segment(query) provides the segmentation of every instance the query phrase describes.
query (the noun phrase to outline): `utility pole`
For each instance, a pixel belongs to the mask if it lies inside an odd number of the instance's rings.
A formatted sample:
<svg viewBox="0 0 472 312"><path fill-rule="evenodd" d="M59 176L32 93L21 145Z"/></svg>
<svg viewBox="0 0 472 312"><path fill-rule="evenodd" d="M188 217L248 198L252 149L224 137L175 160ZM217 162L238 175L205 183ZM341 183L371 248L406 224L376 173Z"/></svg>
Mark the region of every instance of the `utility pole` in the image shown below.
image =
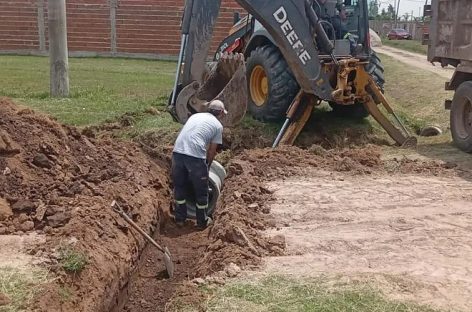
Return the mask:
<svg viewBox="0 0 472 312"><path fill-rule="evenodd" d="M69 95L68 55L67 36L66 11L66 5L65 0L48 0L48 19L49 41L50 74L50 94L54 97L68 97Z"/></svg>
<svg viewBox="0 0 472 312"><path fill-rule="evenodd" d="M397 24L398 20L399 8L400 4L400 0L398 0L397 4L396 13L395 26L397 29L398 25Z"/></svg>
<svg viewBox="0 0 472 312"><path fill-rule="evenodd" d="M396 10L397 6L397 0L394 0L393 14L394 16L393 15L394 21L394 28L397 28L397 8Z"/></svg>

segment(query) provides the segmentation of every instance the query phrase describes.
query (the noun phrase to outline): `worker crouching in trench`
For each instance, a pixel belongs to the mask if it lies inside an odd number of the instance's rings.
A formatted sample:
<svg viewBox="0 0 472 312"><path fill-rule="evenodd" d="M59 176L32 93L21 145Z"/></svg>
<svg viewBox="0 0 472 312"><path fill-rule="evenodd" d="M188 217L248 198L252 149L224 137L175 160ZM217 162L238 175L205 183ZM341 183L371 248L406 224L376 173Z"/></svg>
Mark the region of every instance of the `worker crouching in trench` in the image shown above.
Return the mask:
<svg viewBox="0 0 472 312"><path fill-rule="evenodd" d="M187 202L194 199L196 203L196 211L197 229L203 230L213 221L205 214L208 207L209 193L209 169L216 154L218 145L222 144L223 127L221 120L227 113L223 103L218 100L213 100L208 106L208 112L196 113L189 118L180 132L174 146L172 160L172 177L174 188L174 197L175 201L174 218L175 223L179 226L184 226L187 218ZM189 198L190 194L194 194L195 198Z"/></svg>

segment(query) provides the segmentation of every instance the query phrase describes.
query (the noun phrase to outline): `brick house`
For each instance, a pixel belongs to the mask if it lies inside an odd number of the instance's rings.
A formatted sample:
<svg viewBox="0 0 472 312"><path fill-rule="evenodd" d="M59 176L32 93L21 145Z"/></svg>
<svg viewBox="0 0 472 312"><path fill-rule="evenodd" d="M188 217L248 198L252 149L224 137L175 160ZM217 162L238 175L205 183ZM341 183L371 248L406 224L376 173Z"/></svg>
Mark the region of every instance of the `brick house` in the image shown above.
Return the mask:
<svg viewBox="0 0 472 312"><path fill-rule="evenodd" d="M180 22L184 4L184 0L67 0L67 9L68 45L71 55L133 56L138 57L165 58L174 58L178 53L180 42ZM47 26L47 0L0 0L0 53L39 54L46 54L48 41ZM245 12L232 0L222 0L222 6L219 19L215 29L213 44L210 51L215 51L218 42L225 37L232 24L234 11Z"/></svg>

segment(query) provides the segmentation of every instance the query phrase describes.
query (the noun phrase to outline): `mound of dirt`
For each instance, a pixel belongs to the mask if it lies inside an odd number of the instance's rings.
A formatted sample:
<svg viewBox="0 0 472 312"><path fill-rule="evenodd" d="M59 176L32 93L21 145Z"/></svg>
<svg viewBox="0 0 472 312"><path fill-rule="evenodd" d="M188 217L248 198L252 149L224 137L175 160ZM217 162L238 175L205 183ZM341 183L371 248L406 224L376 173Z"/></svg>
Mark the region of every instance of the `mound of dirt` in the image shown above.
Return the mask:
<svg viewBox="0 0 472 312"><path fill-rule="evenodd" d="M307 174L307 170L319 169L325 171L336 171L356 175L369 175L379 173L404 173L447 174L450 168L447 164L436 162L424 162L406 159L394 159L387 162L382 160L379 148L374 146L336 150L326 150L319 146L313 146L309 149L305 150L293 146L274 149L257 149L244 151L227 165L228 175L215 215L215 223L209 234L210 243L204 256L198 264L198 274L202 276L212 274L223 269L231 263L244 267L256 266L260 264L263 256L270 255L279 255L284 252L285 240L283 236L268 237L263 234L264 230L277 225L271 216L268 203L273 199L272 192L265 187L266 183L276 178Z"/></svg>
<svg viewBox="0 0 472 312"><path fill-rule="evenodd" d="M141 250L145 244L110 207L112 201L117 200L139 225L148 230L155 229L170 204L170 193L167 169L151 159L135 144L128 142L100 140L84 136L75 128L61 125L47 117L17 106L6 99L0 99L0 234L12 233L19 234L33 231L47 235L47 244L31 252L50 259L50 267L60 278L50 284L46 293L41 296L35 306L37 311L108 311L113 304L114 296L127 280L129 269L136 263ZM84 254L88 263L80 273L69 275L63 270L58 250L67 242L75 250ZM71 298L67 300L62 299L59 291L65 287L71 290Z"/></svg>
<svg viewBox="0 0 472 312"><path fill-rule="evenodd" d="M109 311L112 306L123 306L126 311L142 311L136 308L138 301L143 311L164 308L171 298L181 295L193 300L183 282L199 276L210 275L232 264L243 267L259 265L264 255L279 255L284 252L285 240L283 236L268 237L263 233L265 229L276 226L267 204L272 198L272 193L264 186L270 179L303 174L309 167L355 174L372 174L378 171L397 172L404 170L429 173L447 170L447 166L433 163L427 164L403 159L390 161L387 166L377 147L328 150L316 144L305 150L294 147L282 147L276 150L268 149L245 150L249 133L230 133L229 137L242 139L227 142L226 146L238 151L238 156L229 160L227 166L229 174L216 212L214 225L204 232L178 229L167 221L171 197L169 175L171 148L169 142L176 132L169 134L169 139L163 140L165 133L149 133L136 139L139 144L107 138L97 139L96 132L86 129L84 134L72 127L63 126L49 118L17 106L5 99L0 100L0 234L37 232L46 236L46 243L31 251L48 259L48 266L57 276L35 303L35 311ZM145 243L109 206L116 199L141 227L151 233L159 226L159 240L169 247L173 253L176 266L176 276L170 280L157 279L158 273L165 269L158 251L152 248L143 251ZM74 274L65 273L58 251L65 245L84 254L88 263L81 272ZM130 283L132 292L129 303L116 301L120 290L126 291L126 285L130 280L130 269L139 265L144 276L138 276ZM270 143L258 138L248 144L263 147ZM71 295L64 299L64 288ZM201 296L197 293L194 297L199 301Z"/></svg>
<svg viewBox="0 0 472 312"><path fill-rule="evenodd" d="M275 150L269 149L257 149L244 152L228 163L228 174L222 196L215 214L215 223L209 235L211 242L205 255L199 263L199 275L207 275L221 270L232 262L243 267L248 267L260 264L262 256L283 254L285 246L285 241L283 236L267 237L261 234L266 229L275 225L270 213L267 203L272 199L271 191L264 187L265 183L272 178L295 175L308 167L330 167L335 170L352 171L358 173L368 173L381 167L380 154L373 149L339 151L339 152L321 150L327 155L320 156L312 152L294 147L283 147Z"/></svg>

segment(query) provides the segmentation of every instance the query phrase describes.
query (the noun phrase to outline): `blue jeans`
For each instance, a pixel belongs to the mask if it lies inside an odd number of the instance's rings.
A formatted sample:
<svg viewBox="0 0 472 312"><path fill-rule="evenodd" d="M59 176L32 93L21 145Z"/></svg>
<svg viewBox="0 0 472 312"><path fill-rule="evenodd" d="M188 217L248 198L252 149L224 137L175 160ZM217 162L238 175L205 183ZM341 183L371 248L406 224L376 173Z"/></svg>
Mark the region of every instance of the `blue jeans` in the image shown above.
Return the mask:
<svg viewBox="0 0 472 312"><path fill-rule="evenodd" d="M177 153L173 153L172 160L172 177L174 188L174 198L176 203L174 212L176 221L185 221L187 218L187 202L194 198L196 205L196 214L197 224L202 226L206 225L207 220L206 213L208 206L209 184L208 183L208 167L205 159L197 158Z"/></svg>

